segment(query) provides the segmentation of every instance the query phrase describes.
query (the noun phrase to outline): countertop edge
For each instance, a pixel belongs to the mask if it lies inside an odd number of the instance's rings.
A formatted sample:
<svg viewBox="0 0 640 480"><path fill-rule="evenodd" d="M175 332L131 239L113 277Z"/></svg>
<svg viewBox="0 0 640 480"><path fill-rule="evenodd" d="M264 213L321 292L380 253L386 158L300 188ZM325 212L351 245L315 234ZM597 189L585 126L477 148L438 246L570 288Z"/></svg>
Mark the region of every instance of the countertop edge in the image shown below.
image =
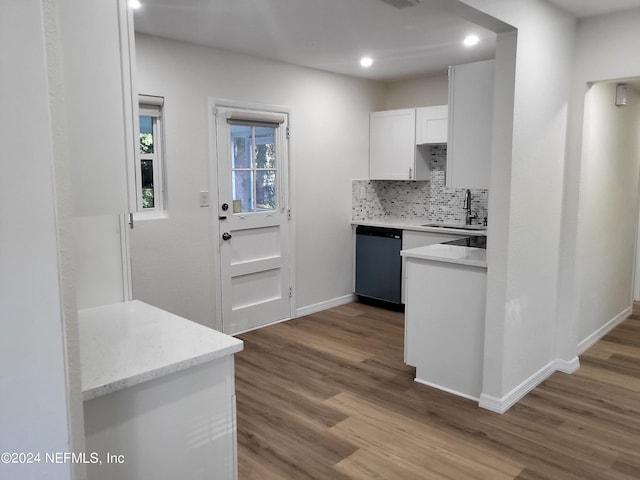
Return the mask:
<svg viewBox="0 0 640 480"><path fill-rule="evenodd" d="M106 384L90 387L83 391L83 401L94 399L132 386L169 375L189 368L207 363L238 352L243 350L243 342L238 340L236 344L228 346L213 352L177 362L133 375Z"/></svg>
<svg viewBox="0 0 640 480"><path fill-rule="evenodd" d="M455 234L463 236L487 236L487 230L468 230L456 228L438 227L426 227L409 223L398 222L381 220L352 220L350 225L355 226L360 225L399 229L403 230L422 231L420 232Z"/></svg>
<svg viewBox="0 0 640 480"><path fill-rule="evenodd" d="M421 247L400 251L401 256L408 259L414 259L436 261L438 262L465 265L483 268L488 268L487 261L473 258L456 257L448 256L445 254L435 252L433 253L423 251L429 247L434 247L433 246ZM486 257L486 250L478 248L457 246L452 245L448 246L455 249L466 249L467 252L476 252L479 254L485 251L485 259Z"/></svg>
<svg viewBox="0 0 640 480"><path fill-rule="evenodd" d="M134 300L79 310L82 392L83 401L94 399L122 389L166 376L189 368L215 361L243 350L245 344L241 340L138 300ZM113 332L122 332L131 336L125 325L134 325L133 333L138 333L134 330L140 324L144 336L149 329L177 326L178 343L167 343L154 340L143 346L154 355L150 358L144 355L127 357L127 350L120 348L121 338L109 334ZM105 362L112 354L128 360L127 368ZM153 358L159 349L165 349L172 354L163 359L157 360ZM184 349L184 345L192 345L192 339L205 339L191 348ZM170 349L177 349L178 354L173 354ZM113 365L111 369L100 365ZM87 348L83 356L82 348Z"/></svg>

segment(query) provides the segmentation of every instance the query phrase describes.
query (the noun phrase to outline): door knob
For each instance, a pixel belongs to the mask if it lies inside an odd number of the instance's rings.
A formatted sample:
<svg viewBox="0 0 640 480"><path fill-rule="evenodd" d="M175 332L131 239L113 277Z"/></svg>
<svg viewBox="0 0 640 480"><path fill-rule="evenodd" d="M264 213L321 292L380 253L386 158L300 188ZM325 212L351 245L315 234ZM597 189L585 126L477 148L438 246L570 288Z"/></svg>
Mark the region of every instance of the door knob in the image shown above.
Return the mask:
<svg viewBox="0 0 640 480"><path fill-rule="evenodd" d="M232 235L227 232L224 232L222 236L222 239L225 241L227 241L232 238Z"/></svg>

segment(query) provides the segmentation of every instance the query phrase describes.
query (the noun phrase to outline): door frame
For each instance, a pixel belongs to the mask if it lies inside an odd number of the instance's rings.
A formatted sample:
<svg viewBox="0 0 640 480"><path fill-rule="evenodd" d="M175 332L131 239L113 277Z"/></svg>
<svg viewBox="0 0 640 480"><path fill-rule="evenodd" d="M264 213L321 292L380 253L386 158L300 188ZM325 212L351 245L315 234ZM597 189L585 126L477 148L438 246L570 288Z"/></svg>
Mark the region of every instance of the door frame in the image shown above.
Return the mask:
<svg viewBox="0 0 640 480"><path fill-rule="evenodd" d="M285 207L291 211L291 218L288 223L289 247L289 258L288 263L290 284L292 285L292 294L289 300L290 319L296 318L297 291L296 270L296 217L295 213L296 197L294 186L295 171L293 159L294 158L293 109L286 106L271 104L237 101L229 99L209 96L208 101L209 165L209 220L211 259L212 293L215 303L213 326L217 331L223 331L222 292L220 247L222 231L218 217L218 173L216 108L220 107L280 113L287 115L290 134L288 140L288 181L286 187L288 191L288 196ZM278 323L286 320L272 322Z"/></svg>

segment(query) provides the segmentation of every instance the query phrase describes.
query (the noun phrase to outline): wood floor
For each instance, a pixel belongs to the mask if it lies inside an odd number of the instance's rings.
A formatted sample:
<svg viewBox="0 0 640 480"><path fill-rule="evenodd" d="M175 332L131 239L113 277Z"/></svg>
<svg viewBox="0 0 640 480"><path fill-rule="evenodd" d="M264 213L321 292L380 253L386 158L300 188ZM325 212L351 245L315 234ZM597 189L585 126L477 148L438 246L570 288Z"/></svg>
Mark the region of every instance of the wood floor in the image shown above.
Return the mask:
<svg viewBox="0 0 640 480"><path fill-rule="evenodd" d="M387 479L400 480L423 479L516 479L520 480L563 479L640 479L640 316L632 316L582 356L580 370L572 375L556 373L502 416L479 408L476 403L413 382L414 369L403 364L403 315L360 304L351 304L241 335L245 350L236 356L239 479L259 479Z"/></svg>

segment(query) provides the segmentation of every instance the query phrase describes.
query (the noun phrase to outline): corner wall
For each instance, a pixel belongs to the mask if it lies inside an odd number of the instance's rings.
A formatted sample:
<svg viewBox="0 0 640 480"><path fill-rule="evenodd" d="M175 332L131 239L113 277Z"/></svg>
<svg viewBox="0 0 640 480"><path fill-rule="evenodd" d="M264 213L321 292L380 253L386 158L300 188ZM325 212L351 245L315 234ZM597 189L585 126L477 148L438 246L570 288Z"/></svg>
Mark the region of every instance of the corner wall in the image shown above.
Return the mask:
<svg viewBox="0 0 640 480"><path fill-rule="evenodd" d="M585 109L585 96L588 90L588 82L627 78L640 76L640 57L631 53L640 51L640 9L626 11L582 20L578 23L572 90L571 107L569 113L565 179L565 210L563 214L558 315L558 357L566 360L578 354L578 343L590 336L592 341L598 337L597 329L589 333L586 325L581 325L580 315L582 272L589 269L587 258L578 258L579 230L579 208L583 214L588 214L580 205L590 194L589 189L583 190L583 129ZM605 301L606 292L602 289L592 301ZM590 329L608 322L609 318L600 318ZM617 255L618 251L609 255Z"/></svg>
<svg viewBox="0 0 640 480"><path fill-rule="evenodd" d="M0 270L0 383L2 409L0 413L0 452L67 452L71 447L70 412L64 331L64 305L61 284L53 151L43 12L41 2L0 2L0 63L3 67L0 83L1 104L0 115ZM51 465L43 461L38 464L0 464L3 478L66 480L72 478L71 464Z"/></svg>
<svg viewBox="0 0 640 480"><path fill-rule="evenodd" d="M134 297L206 325L216 327L212 264L210 210L198 207L198 192L209 188L209 140L207 98L223 98L245 102L281 105L292 108L290 149L293 181L292 196L296 243L296 309L333 300L352 293L351 179L366 178L368 173L369 111L384 109L385 85L189 44L139 34L136 38L139 92L165 96L165 132L168 191L169 219L138 221L131 235ZM217 200L210 197L210 208L216 208Z"/></svg>
<svg viewBox="0 0 640 480"><path fill-rule="evenodd" d="M63 301L64 333L67 357L67 386L68 404L70 413L69 422L71 441L68 450L76 452L85 452L84 431L84 423L81 376L76 269L77 263L73 225L73 174L69 151L70 136L67 130L67 112L64 80L65 76L62 70L62 51L59 18L62 13L54 1L44 1L43 6L49 94L49 107L51 118L52 142L52 150L54 157L54 172L56 188L56 211L58 234L59 274ZM74 479L80 480L86 478L86 466L79 462L72 465Z"/></svg>
<svg viewBox="0 0 640 480"><path fill-rule="evenodd" d="M484 380L481 405L499 411L506 410L523 395L555 370L555 343L558 270L564 170L565 136L576 19L540 0L523 0L516 3L508 0L463 0L464 3L517 28L517 40L510 34L501 34L498 39L497 69L506 68L499 73L498 83L504 83L502 91L496 90L496 102L494 110L494 149L489 204L491 215L488 250L488 280ZM509 99L509 62L514 62L512 48L515 48L515 77L513 81L513 100ZM512 115L511 139L504 130L509 124Z"/></svg>

